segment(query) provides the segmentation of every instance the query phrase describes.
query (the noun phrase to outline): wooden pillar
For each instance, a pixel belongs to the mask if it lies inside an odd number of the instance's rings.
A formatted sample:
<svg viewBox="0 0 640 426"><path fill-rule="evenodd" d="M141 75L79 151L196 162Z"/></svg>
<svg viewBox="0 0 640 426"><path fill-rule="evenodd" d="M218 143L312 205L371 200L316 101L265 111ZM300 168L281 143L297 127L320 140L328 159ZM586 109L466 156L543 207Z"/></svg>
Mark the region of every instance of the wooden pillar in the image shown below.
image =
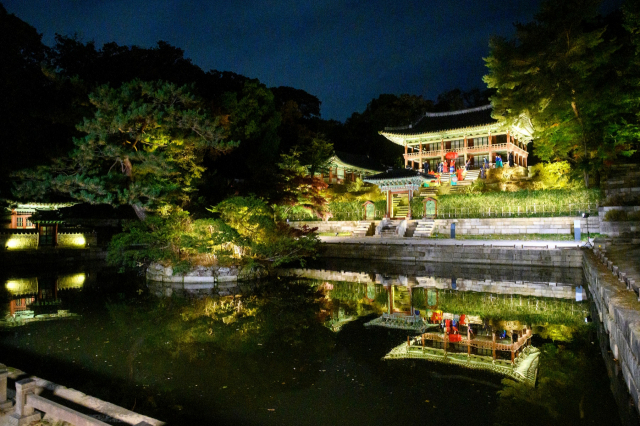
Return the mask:
<svg viewBox="0 0 640 426"><path fill-rule="evenodd" d="M470 328L470 324L468 324L467 327L467 351L469 357L471 354L471 337Z"/></svg>
<svg viewBox="0 0 640 426"><path fill-rule="evenodd" d="M328 183L331 184L332 182L333 175L332 173L333 169L331 166L329 169L329 179Z"/></svg>
<svg viewBox="0 0 640 426"><path fill-rule="evenodd" d="M514 346L513 335L513 331L510 332L511 346L511 362L513 365L515 357Z"/></svg>
<svg viewBox="0 0 640 426"><path fill-rule="evenodd" d="M443 344L444 354L445 356L447 352L448 334L446 332L446 327L445 330Z"/></svg>
<svg viewBox="0 0 640 426"><path fill-rule="evenodd" d="M407 346L410 347L410 336L407 336Z"/></svg>
<svg viewBox="0 0 640 426"><path fill-rule="evenodd" d="M386 190L387 194L386 218L391 218L392 210L392 195L390 190Z"/></svg>
<svg viewBox="0 0 640 426"><path fill-rule="evenodd" d="M409 207L406 219L410 219L412 218L411 207L411 202L413 195L413 190L409 190L408 193L408 201Z"/></svg>
<svg viewBox="0 0 640 426"><path fill-rule="evenodd" d="M420 142L419 147L419 160L420 166L422 166L423 150L423 146L422 142Z"/></svg>
<svg viewBox="0 0 640 426"><path fill-rule="evenodd" d="M496 359L496 335L495 331L492 331L492 355L494 362Z"/></svg>
<svg viewBox="0 0 640 426"><path fill-rule="evenodd" d="M414 160L411 160L411 168L414 169L415 169L415 165Z"/></svg>
<svg viewBox="0 0 640 426"><path fill-rule="evenodd" d="M425 335L424 332L421 336L422 344L423 349L425 346Z"/></svg>
<svg viewBox="0 0 640 426"><path fill-rule="evenodd" d="M408 151L408 147L405 143L405 153L404 157L405 163L405 169L408 164L408 157L407 159Z"/></svg>

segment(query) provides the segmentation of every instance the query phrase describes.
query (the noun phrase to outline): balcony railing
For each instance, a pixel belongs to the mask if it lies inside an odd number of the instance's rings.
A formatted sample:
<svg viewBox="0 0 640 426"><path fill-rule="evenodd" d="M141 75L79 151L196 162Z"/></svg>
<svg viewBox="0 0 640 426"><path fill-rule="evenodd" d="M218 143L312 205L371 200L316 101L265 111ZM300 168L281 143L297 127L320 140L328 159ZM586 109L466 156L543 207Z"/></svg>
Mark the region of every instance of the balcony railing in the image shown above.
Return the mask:
<svg viewBox="0 0 640 426"><path fill-rule="evenodd" d="M435 157L442 156L449 152L456 152L460 154L469 153L474 153L496 151L511 151L517 153L515 154L523 155L527 153L527 151L512 143L503 143L499 144L485 145L480 146L464 147L440 150L423 151L422 153L418 152L411 152L404 154L405 158L409 160L424 157Z"/></svg>

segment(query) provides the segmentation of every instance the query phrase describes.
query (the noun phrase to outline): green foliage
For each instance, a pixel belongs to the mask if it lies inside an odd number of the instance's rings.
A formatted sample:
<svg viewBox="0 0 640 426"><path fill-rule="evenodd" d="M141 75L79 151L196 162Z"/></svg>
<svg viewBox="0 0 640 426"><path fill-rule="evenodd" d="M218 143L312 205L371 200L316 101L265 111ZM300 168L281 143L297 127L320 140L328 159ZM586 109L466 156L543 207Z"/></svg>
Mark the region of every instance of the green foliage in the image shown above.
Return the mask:
<svg viewBox="0 0 640 426"><path fill-rule="evenodd" d="M107 261L112 265L118 266L122 269L146 266L153 261L174 265L174 275L191 267L193 258L198 254L205 254L209 256L209 261L214 261L225 263L229 262L234 253L228 245L237 242L241 239L237 232L220 220L210 219L204 219L193 221L186 212L176 208L167 209L154 216L150 216L144 221L130 221L124 224L123 232L113 237L109 245Z"/></svg>
<svg viewBox="0 0 640 426"><path fill-rule="evenodd" d="M628 212L624 210L610 210L605 213L604 220L607 221L640 221L640 211L632 212Z"/></svg>
<svg viewBox="0 0 640 426"><path fill-rule="evenodd" d="M558 162L544 163L540 163L531 167L531 177L534 181L534 189L560 189L573 186L570 180L571 166L567 161L556 161Z"/></svg>
<svg viewBox="0 0 640 426"><path fill-rule="evenodd" d="M327 173L330 164L330 160L334 154L334 150L333 143L320 137L314 137L310 142L306 143L301 147L299 149L302 155L300 161L307 167L307 171L310 176L315 176L316 173Z"/></svg>
<svg viewBox="0 0 640 426"><path fill-rule="evenodd" d="M237 144L225 140L225 131L219 120L206 112L203 102L190 93L190 88L162 82L144 82L135 80L115 89L105 85L100 87L89 97L96 110L95 115L78 126L78 130L86 133L86 137L74 139L75 148L66 158L58 159L50 166L18 174L22 182L16 186L15 196L40 200L51 191L68 195L83 202L135 206L140 217L140 210L153 210L165 204L185 204L191 197L195 183L203 175L202 156L206 150L225 153Z"/></svg>
<svg viewBox="0 0 640 426"><path fill-rule="evenodd" d="M618 154L629 155L625 150L625 141L611 135L608 127L611 122L617 122L628 107L620 102L623 89L619 84L621 70L617 70L611 63L624 60L615 56L620 48L618 42L606 33L607 27L596 20L600 0L574 0L559 2L546 0L532 23L516 25L516 36L511 40L496 36L491 40L489 57L485 60L490 73L483 78L489 87L496 89L496 95L491 98L496 118L505 118L509 123L532 128L534 135L534 153L544 161L563 159L578 165L584 171L585 183L588 188L588 171L602 168L606 161L613 161Z"/></svg>
<svg viewBox="0 0 640 426"><path fill-rule="evenodd" d="M443 195L438 197L438 217L489 217L489 209L492 217L523 216L527 217L544 216L565 216L576 215L579 211L594 210L600 198L600 190L594 189L571 190L565 189L555 189L551 190L525 190L513 192L495 192Z"/></svg>
<svg viewBox="0 0 640 426"><path fill-rule="evenodd" d="M246 261L266 264L273 267L293 261L300 261L304 264L304 259L315 255L319 242L314 232L316 228L299 230L290 227L285 223L276 221L276 213L266 202L251 195L250 197L232 197L213 207L211 211L220 214L222 221L238 233L240 238L233 243L239 246Z"/></svg>

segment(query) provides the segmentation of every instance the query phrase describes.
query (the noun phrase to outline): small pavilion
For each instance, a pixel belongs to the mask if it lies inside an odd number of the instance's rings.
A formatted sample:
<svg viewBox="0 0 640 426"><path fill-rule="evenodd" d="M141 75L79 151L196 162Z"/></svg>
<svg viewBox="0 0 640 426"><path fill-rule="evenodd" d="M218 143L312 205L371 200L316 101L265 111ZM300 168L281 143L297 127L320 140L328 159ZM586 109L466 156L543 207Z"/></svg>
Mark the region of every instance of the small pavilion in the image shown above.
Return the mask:
<svg viewBox="0 0 640 426"><path fill-rule="evenodd" d="M385 169L377 162L371 159L367 156L359 155L336 151L334 155L329 161L329 166L327 172L315 174L329 184L338 184L356 181L357 178L363 179L368 176L377 174Z"/></svg>
<svg viewBox="0 0 640 426"><path fill-rule="evenodd" d="M365 178L365 182L377 185L381 191L386 193L386 209L385 217L391 219L411 219L411 211L410 204L415 192L419 190L424 183L436 182L438 178L433 175L428 175L412 169L400 169L398 170L391 170Z"/></svg>

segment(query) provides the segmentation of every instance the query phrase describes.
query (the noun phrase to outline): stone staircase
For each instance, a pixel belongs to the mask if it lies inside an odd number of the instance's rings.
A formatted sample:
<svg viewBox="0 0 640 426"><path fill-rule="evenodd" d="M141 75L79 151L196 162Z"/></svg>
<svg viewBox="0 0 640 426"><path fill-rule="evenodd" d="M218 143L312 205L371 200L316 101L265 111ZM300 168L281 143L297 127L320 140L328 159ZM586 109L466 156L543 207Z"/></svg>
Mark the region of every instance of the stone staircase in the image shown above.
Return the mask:
<svg viewBox="0 0 640 426"><path fill-rule="evenodd" d="M430 237L434 229L435 223L434 219L424 219L416 221L416 226L411 236L416 237L423 238Z"/></svg>
<svg viewBox="0 0 640 426"><path fill-rule="evenodd" d="M456 185L452 185L451 188L450 193L459 193L464 191L465 187L471 186L474 181L478 179L480 172L479 170L471 170L467 171L463 181L457 181Z"/></svg>
<svg viewBox="0 0 640 426"><path fill-rule="evenodd" d="M414 235L414 233L417 228L418 222L416 221L410 220L412 221L408 221L408 222L404 237L413 237Z"/></svg>
<svg viewBox="0 0 640 426"><path fill-rule="evenodd" d="M393 203L393 207L394 217L406 217L408 214L409 210L409 206L407 205L400 206L399 204L402 198L398 197L394 197L392 203Z"/></svg>
<svg viewBox="0 0 640 426"><path fill-rule="evenodd" d="M397 236L397 229L400 224L400 221L387 221L383 226L381 229L380 233L380 237L384 238L395 237Z"/></svg>
<svg viewBox="0 0 640 426"><path fill-rule="evenodd" d="M353 237L363 237L371 235L373 235L374 222L364 221L359 221L355 229L352 234Z"/></svg>
<svg viewBox="0 0 640 426"><path fill-rule="evenodd" d="M421 187L420 190L419 196L422 197L433 197L437 195L438 187L432 186L428 187Z"/></svg>

